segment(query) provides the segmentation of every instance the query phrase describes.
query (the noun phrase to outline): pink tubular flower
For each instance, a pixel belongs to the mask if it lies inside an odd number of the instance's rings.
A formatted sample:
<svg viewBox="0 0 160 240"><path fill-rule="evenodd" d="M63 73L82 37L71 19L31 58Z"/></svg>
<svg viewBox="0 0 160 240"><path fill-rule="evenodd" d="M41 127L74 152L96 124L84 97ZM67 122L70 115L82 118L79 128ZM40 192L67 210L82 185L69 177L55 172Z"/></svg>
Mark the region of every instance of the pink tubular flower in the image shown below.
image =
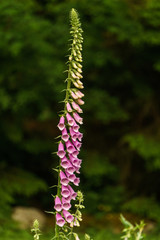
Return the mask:
<svg viewBox="0 0 160 240"><path fill-rule="evenodd" d="M78 132L79 128L80 128L78 124L75 123L72 127L75 132Z"/></svg>
<svg viewBox="0 0 160 240"><path fill-rule="evenodd" d="M80 178L76 177L78 178L75 178L73 183L75 184L73 185L79 186L80 180Z"/></svg>
<svg viewBox="0 0 160 240"><path fill-rule="evenodd" d="M83 119L77 114L79 113L74 112L73 115L74 119L80 124L83 124Z"/></svg>
<svg viewBox="0 0 160 240"><path fill-rule="evenodd" d="M68 140L66 143L66 146L68 153L73 153L74 149L74 147L72 143Z"/></svg>
<svg viewBox="0 0 160 240"><path fill-rule="evenodd" d="M77 135L78 133L77 137L79 141L82 141L83 135L82 133L78 132Z"/></svg>
<svg viewBox="0 0 160 240"><path fill-rule="evenodd" d="M69 174L74 174L72 173L76 170L75 169L71 163L69 163L69 165L66 169Z"/></svg>
<svg viewBox="0 0 160 240"><path fill-rule="evenodd" d="M79 152L82 144L83 143L78 142L77 140L75 141L74 142L74 138L72 141L74 145L77 149Z"/></svg>
<svg viewBox="0 0 160 240"><path fill-rule="evenodd" d="M56 215L56 224L61 227L63 227L65 223L65 221L62 216L58 213Z"/></svg>
<svg viewBox="0 0 160 240"><path fill-rule="evenodd" d="M68 223L71 223L72 222L74 218L68 211L64 210L63 209L63 213L64 217Z"/></svg>
<svg viewBox="0 0 160 240"><path fill-rule="evenodd" d="M72 105L72 106L74 109L75 110L80 113L82 113L83 112L81 108L80 108L78 104L76 104L73 100Z"/></svg>
<svg viewBox="0 0 160 240"><path fill-rule="evenodd" d="M65 157L62 159L61 160L61 166L65 169L70 166L70 164L69 160Z"/></svg>
<svg viewBox="0 0 160 240"><path fill-rule="evenodd" d="M64 172L62 171L60 171L60 175L61 183L62 185L67 186L69 182L69 181L66 176Z"/></svg>
<svg viewBox="0 0 160 240"><path fill-rule="evenodd" d="M65 198L68 198L70 196L70 192L67 186L62 185L61 191L61 195Z"/></svg>
<svg viewBox="0 0 160 240"><path fill-rule="evenodd" d="M69 153L69 158L71 162L74 167L78 167L79 165L79 159L78 159L72 156L74 155L70 154Z"/></svg>
<svg viewBox="0 0 160 240"><path fill-rule="evenodd" d="M77 194L69 184L68 187L68 188L71 194L71 197L74 201L76 199L77 195Z"/></svg>
<svg viewBox="0 0 160 240"><path fill-rule="evenodd" d="M68 141L69 137L68 133L67 132L66 128L65 127L62 131L62 138L66 143Z"/></svg>
<svg viewBox="0 0 160 240"><path fill-rule="evenodd" d="M69 203L65 198L62 197L62 208L65 210L69 210L71 207L70 201Z"/></svg>
<svg viewBox="0 0 160 240"><path fill-rule="evenodd" d="M71 90L71 95L73 99L78 99L78 96L72 91Z"/></svg>
<svg viewBox="0 0 160 240"><path fill-rule="evenodd" d="M78 91L80 90L76 91L75 95L76 94L78 98L80 98L84 97L84 94L80 91Z"/></svg>
<svg viewBox="0 0 160 240"><path fill-rule="evenodd" d="M67 120L69 125L72 126L75 124L75 120L73 119L69 113L67 113L66 116Z"/></svg>
<svg viewBox="0 0 160 240"><path fill-rule="evenodd" d="M71 175L69 172L65 171L65 173L67 177L70 182L74 182L75 177L76 178L75 174L72 173ZM69 186L69 185L68 184L68 186Z"/></svg>
<svg viewBox="0 0 160 240"><path fill-rule="evenodd" d="M72 138L75 142L78 135L73 129L73 127L70 127L69 131L70 131L71 138Z"/></svg>
<svg viewBox="0 0 160 240"><path fill-rule="evenodd" d="M61 158L63 158L66 154L65 150L64 152L64 147L61 141L58 146L58 150L57 155Z"/></svg>
<svg viewBox="0 0 160 240"><path fill-rule="evenodd" d="M55 206L54 207L57 212L58 210L58 212L62 210L62 206L60 198L57 196L56 195L55 202Z"/></svg>
<svg viewBox="0 0 160 240"><path fill-rule="evenodd" d="M62 131L65 127L65 120L63 115L60 119L59 124L57 125L60 130Z"/></svg>
<svg viewBox="0 0 160 240"><path fill-rule="evenodd" d="M79 98L78 97L77 102L79 105L83 105L84 103L85 102L81 99Z"/></svg>
<svg viewBox="0 0 160 240"><path fill-rule="evenodd" d="M67 110L68 112L72 112L72 107L71 109L70 103L68 103L66 104Z"/></svg>

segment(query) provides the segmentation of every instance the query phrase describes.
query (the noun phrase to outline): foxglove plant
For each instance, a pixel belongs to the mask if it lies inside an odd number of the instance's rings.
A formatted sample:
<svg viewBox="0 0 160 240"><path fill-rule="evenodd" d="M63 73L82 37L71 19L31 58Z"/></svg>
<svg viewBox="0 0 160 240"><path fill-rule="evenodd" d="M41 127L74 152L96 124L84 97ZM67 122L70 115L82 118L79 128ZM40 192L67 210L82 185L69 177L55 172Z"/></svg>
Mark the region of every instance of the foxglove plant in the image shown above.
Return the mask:
<svg viewBox="0 0 160 240"><path fill-rule="evenodd" d="M81 143L83 135L79 130L81 125L83 124L83 118L79 115L83 112L80 106L84 104L84 102L81 98L85 95L81 91L84 87L82 81L82 53L81 55L83 41L81 25L78 15L77 11L74 9L72 9L70 15L71 28L70 33L72 37L71 41L69 58L67 63L68 67L68 75L65 81L67 85L65 98L64 103L64 108L63 113L60 117L58 125L59 130L61 131L60 140L58 144L58 149L57 154L59 158L58 174L58 178L57 193L55 197L54 206L56 219L55 232L55 238L59 240L60 238L65 239L69 239L72 235L77 240L79 239L78 235L72 231L74 226L79 226L82 219L81 209L84 208L83 203L83 194L78 190L76 193L75 187L79 186L80 180L79 176L82 160L78 158L79 153L82 143ZM76 210L77 211L73 212L72 208L73 204ZM76 202L74 205L74 200Z"/></svg>

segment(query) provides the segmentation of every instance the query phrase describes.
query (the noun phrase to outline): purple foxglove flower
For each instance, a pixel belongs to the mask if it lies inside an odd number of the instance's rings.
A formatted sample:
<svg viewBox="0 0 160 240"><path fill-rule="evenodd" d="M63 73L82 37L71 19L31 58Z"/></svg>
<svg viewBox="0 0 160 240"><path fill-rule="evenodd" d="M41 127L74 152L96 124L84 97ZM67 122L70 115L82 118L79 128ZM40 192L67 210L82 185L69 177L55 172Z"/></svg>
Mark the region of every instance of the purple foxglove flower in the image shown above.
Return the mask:
<svg viewBox="0 0 160 240"><path fill-rule="evenodd" d="M73 115L74 119L80 124L83 124L83 119L77 114L79 113L74 112Z"/></svg>
<svg viewBox="0 0 160 240"><path fill-rule="evenodd" d="M79 153L79 151L77 151L74 147L74 151L72 153L73 157L75 157L76 158Z"/></svg>
<svg viewBox="0 0 160 240"><path fill-rule="evenodd" d="M65 198L62 197L62 208L65 210L69 210L71 207L70 201L69 203Z"/></svg>
<svg viewBox="0 0 160 240"><path fill-rule="evenodd" d="M82 144L83 143L81 143L76 140L76 142L73 138L72 141L74 145L77 149L79 152Z"/></svg>
<svg viewBox="0 0 160 240"><path fill-rule="evenodd" d="M57 155L61 158L63 158L66 154L65 150L64 152L64 147L61 141L58 146L58 150Z"/></svg>
<svg viewBox="0 0 160 240"><path fill-rule="evenodd" d="M66 143L68 141L69 137L68 133L67 132L66 128L65 127L62 131L62 138Z"/></svg>
<svg viewBox="0 0 160 240"><path fill-rule="evenodd" d="M80 113L82 113L83 112L81 108L80 108L78 104L76 104L73 100L72 105L72 106L74 109L75 110Z"/></svg>
<svg viewBox="0 0 160 240"><path fill-rule="evenodd" d="M69 182L69 181L66 176L64 172L62 171L60 171L60 175L61 183L62 185L67 186Z"/></svg>
<svg viewBox="0 0 160 240"><path fill-rule="evenodd" d="M68 103L66 104L67 110L68 112L72 112L72 107L71 109L70 103Z"/></svg>
<svg viewBox="0 0 160 240"><path fill-rule="evenodd" d="M65 121L64 116L61 116L60 120L58 125L57 125L60 130L62 131L65 127Z"/></svg>
<svg viewBox="0 0 160 240"><path fill-rule="evenodd" d="M54 205L55 210L59 212L60 211L62 210L62 204L60 198L57 196L56 195L55 202L55 207Z"/></svg>
<svg viewBox="0 0 160 240"><path fill-rule="evenodd" d="M71 153L73 153L74 149L74 147L72 143L68 140L66 143L66 147L68 152Z"/></svg>
<svg viewBox="0 0 160 240"><path fill-rule="evenodd" d="M68 198L70 196L70 192L67 186L62 185L61 191L61 195L65 198Z"/></svg>
<svg viewBox="0 0 160 240"><path fill-rule="evenodd" d="M63 213L64 217L68 223L71 223L72 222L74 218L68 211L64 210L63 209Z"/></svg>
<svg viewBox="0 0 160 240"><path fill-rule="evenodd" d="M80 178L75 178L73 183L77 186L79 186L80 180Z"/></svg>
<svg viewBox="0 0 160 240"><path fill-rule="evenodd" d="M70 132L71 138L75 141L77 140L75 139L79 136L78 135L73 129L73 126L71 129L71 126L69 130Z"/></svg>
<svg viewBox="0 0 160 240"><path fill-rule="evenodd" d="M65 223L65 221L62 216L58 213L56 215L56 224L61 227L63 227Z"/></svg>
<svg viewBox="0 0 160 240"><path fill-rule="evenodd" d="M67 113L66 116L67 120L69 125L72 126L75 124L75 120L73 119L69 113Z"/></svg>
<svg viewBox="0 0 160 240"><path fill-rule="evenodd" d="M74 167L78 167L79 165L79 159L78 159L72 156L74 155L70 154L69 153L69 158L71 162Z"/></svg>
<svg viewBox="0 0 160 240"><path fill-rule="evenodd" d="M72 127L75 132L78 132L79 128L80 128L78 124L75 123Z"/></svg>
<svg viewBox="0 0 160 240"><path fill-rule="evenodd" d="M71 163L69 163L69 165L66 169L69 174L74 174L72 173L76 170L75 169Z"/></svg>
<svg viewBox="0 0 160 240"><path fill-rule="evenodd" d="M65 200L70 203L70 202L72 199L71 195L67 196L69 197L65 197Z"/></svg>
<svg viewBox="0 0 160 240"><path fill-rule="evenodd" d="M72 173L71 175L69 172L65 171L65 173L70 182L74 182L75 177L76 178L75 174Z"/></svg>
<svg viewBox="0 0 160 240"><path fill-rule="evenodd" d="M70 166L70 164L69 160L65 157L62 159L61 160L61 166L65 169Z"/></svg>
<svg viewBox="0 0 160 240"><path fill-rule="evenodd" d="M79 99L78 97L77 102L79 105L83 105L84 103L84 102L80 97Z"/></svg>
<svg viewBox="0 0 160 240"><path fill-rule="evenodd" d="M68 187L68 188L71 194L71 197L74 201L76 199L77 195L77 194L69 184Z"/></svg>
<svg viewBox="0 0 160 240"><path fill-rule="evenodd" d="M78 132L76 133L78 134L77 137L79 141L82 141L83 135L82 133Z"/></svg>
<svg viewBox="0 0 160 240"><path fill-rule="evenodd" d="M73 99L78 99L78 96L72 91L71 90L71 95Z"/></svg>

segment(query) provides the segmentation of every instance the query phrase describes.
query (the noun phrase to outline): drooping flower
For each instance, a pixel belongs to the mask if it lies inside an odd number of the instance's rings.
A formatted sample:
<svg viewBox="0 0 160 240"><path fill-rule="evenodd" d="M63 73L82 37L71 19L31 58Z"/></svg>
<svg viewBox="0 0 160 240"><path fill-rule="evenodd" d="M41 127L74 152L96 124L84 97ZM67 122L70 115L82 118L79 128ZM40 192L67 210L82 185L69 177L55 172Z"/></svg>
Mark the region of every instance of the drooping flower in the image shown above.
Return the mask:
<svg viewBox="0 0 160 240"><path fill-rule="evenodd" d="M69 210L71 207L71 205L69 201L67 201L63 196L62 199L62 208L65 210Z"/></svg>
<svg viewBox="0 0 160 240"><path fill-rule="evenodd" d="M64 172L62 171L60 171L60 180L62 185L67 186L69 182L69 181Z"/></svg>
<svg viewBox="0 0 160 240"><path fill-rule="evenodd" d="M65 150L64 152L64 147L62 142L60 142L58 146L58 150L57 155L61 158L63 158L66 154Z"/></svg>
<svg viewBox="0 0 160 240"><path fill-rule="evenodd" d="M58 128L62 131L65 127L65 123L64 125L65 121L64 117L63 115L60 119L58 126L57 124Z"/></svg>
<svg viewBox="0 0 160 240"><path fill-rule="evenodd" d="M56 213L56 224L61 227L63 227L65 223L65 221L62 216L58 213Z"/></svg>
<svg viewBox="0 0 160 240"><path fill-rule="evenodd" d="M62 138L66 143L69 139L69 136L65 127L62 131Z"/></svg>
<svg viewBox="0 0 160 240"><path fill-rule="evenodd" d="M73 215L71 215L68 211L64 210L63 209L63 213L65 220L69 223L71 223L74 219Z"/></svg>
<svg viewBox="0 0 160 240"><path fill-rule="evenodd" d="M55 206L54 207L56 211L60 212L62 209L62 204L60 198L57 196L56 195L55 202Z"/></svg>

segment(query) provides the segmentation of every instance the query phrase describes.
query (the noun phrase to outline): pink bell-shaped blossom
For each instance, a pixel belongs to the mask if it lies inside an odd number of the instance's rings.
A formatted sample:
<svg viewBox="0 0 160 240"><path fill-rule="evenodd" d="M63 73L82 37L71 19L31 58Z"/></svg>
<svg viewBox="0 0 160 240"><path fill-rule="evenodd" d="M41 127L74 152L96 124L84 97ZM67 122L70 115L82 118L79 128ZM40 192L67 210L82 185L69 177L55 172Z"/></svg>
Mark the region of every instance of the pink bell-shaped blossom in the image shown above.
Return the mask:
<svg viewBox="0 0 160 240"><path fill-rule="evenodd" d="M68 153L73 153L74 149L74 147L72 143L68 140L66 143L66 146Z"/></svg>
<svg viewBox="0 0 160 240"><path fill-rule="evenodd" d="M57 155L61 158L63 158L66 154L65 150L64 152L64 147L62 142L60 142L58 146L58 150Z"/></svg>
<svg viewBox="0 0 160 240"><path fill-rule="evenodd" d="M61 166L65 169L69 167L70 165L70 164L69 160L65 157L61 159Z"/></svg>
<svg viewBox="0 0 160 240"><path fill-rule="evenodd" d="M65 220L69 223L71 223L72 222L74 218L68 211L64 210L63 209L63 213Z"/></svg>
<svg viewBox="0 0 160 240"><path fill-rule="evenodd" d="M68 188L70 192L71 196L72 199L75 200L77 196L77 194L69 184L68 187Z"/></svg>
<svg viewBox="0 0 160 240"><path fill-rule="evenodd" d="M66 169L69 174L74 174L72 173L76 170L75 169L71 163L72 162L70 162L68 167Z"/></svg>
<svg viewBox="0 0 160 240"><path fill-rule="evenodd" d="M62 185L61 191L61 195L65 198L68 198L70 196L70 192L67 186Z"/></svg>
<svg viewBox="0 0 160 240"><path fill-rule="evenodd" d="M69 197L65 197L65 200L70 203L70 202L72 199L71 195L67 196Z"/></svg>
<svg viewBox="0 0 160 240"><path fill-rule="evenodd" d="M74 145L77 149L79 152L82 144L83 143L81 143L76 140L76 142L73 138L72 141Z"/></svg>
<svg viewBox="0 0 160 240"><path fill-rule="evenodd" d="M82 141L83 135L82 133L78 132L77 133L77 137L79 141Z"/></svg>
<svg viewBox="0 0 160 240"><path fill-rule="evenodd" d="M69 113L67 113L66 116L67 120L69 125L72 126L75 124L75 120L73 119Z"/></svg>
<svg viewBox="0 0 160 240"><path fill-rule="evenodd" d="M75 110L80 113L82 113L83 112L81 108L80 108L78 104L76 104L73 100L72 105L72 106L74 109Z"/></svg>
<svg viewBox="0 0 160 240"><path fill-rule="evenodd" d="M83 119L78 115L79 114L75 112L74 111L73 116L77 123L78 122L79 124L83 124Z"/></svg>
<svg viewBox="0 0 160 240"><path fill-rule="evenodd" d="M66 171L65 172L65 173L67 177L70 182L74 182L75 177L76 178L75 174L72 173L72 174Z"/></svg>
<svg viewBox="0 0 160 240"><path fill-rule="evenodd" d="M69 203L65 198L62 197L62 208L65 210L69 210L71 207L70 201Z"/></svg>
<svg viewBox="0 0 160 240"><path fill-rule="evenodd" d="M67 103L66 106L68 112L72 112L72 109L70 103Z"/></svg>
<svg viewBox="0 0 160 240"><path fill-rule="evenodd" d="M60 171L60 177L61 183L62 185L67 186L69 182L69 181L64 172L62 171Z"/></svg>
<svg viewBox="0 0 160 240"><path fill-rule="evenodd" d="M60 130L62 131L65 127L65 121L64 116L61 116L60 120L58 125L57 125Z"/></svg>
<svg viewBox="0 0 160 240"><path fill-rule="evenodd" d="M76 177L78 178L75 178L73 183L75 184L73 185L79 186L80 180L80 178Z"/></svg>
<svg viewBox="0 0 160 240"><path fill-rule="evenodd" d="M73 127L70 127L69 131L70 131L71 138L72 138L75 142L78 135L73 129Z"/></svg>
<svg viewBox="0 0 160 240"><path fill-rule="evenodd" d="M75 123L72 127L74 132L76 132L77 133L79 129L80 128L78 124L76 124L76 121Z"/></svg>
<svg viewBox="0 0 160 240"><path fill-rule="evenodd" d="M68 141L69 137L68 133L67 132L66 128L65 127L62 131L62 138L66 143Z"/></svg>
<svg viewBox="0 0 160 240"><path fill-rule="evenodd" d="M74 151L72 153L73 157L75 157L76 158L79 153L79 151L77 151L74 147Z"/></svg>
<svg viewBox="0 0 160 240"><path fill-rule="evenodd" d="M78 97L77 102L79 105L83 105L84 103L84 102L80 97L79 99Z"/></svg>
<svg viewBox="0 0 160 240"><path fill-rule="evenodd" d="M56 215L56 224L61 227L63 227L65 223L65 221L62 216L58 213Z"/></svg>
<svg viewBox="0 0 160 240"><path fill-rule="evenodd" d="M84 94L79 90L75 92L75 93L80 100L83 96L84 98Z"/></svg>
<svg viewBox="0 0 160 240"><path fill-rule="evenodd" d="M59 212L60 211L62 210L62 204L60 198L57 196L56 195L55 202L55 207L54 205L55 210Z"/></svg>
<svg viewBox="0 0 160 240"><path fill-rule="evenodd" d="M71 90L71 95L73 99L78 99L78 96L72 91Z"/></svg>

